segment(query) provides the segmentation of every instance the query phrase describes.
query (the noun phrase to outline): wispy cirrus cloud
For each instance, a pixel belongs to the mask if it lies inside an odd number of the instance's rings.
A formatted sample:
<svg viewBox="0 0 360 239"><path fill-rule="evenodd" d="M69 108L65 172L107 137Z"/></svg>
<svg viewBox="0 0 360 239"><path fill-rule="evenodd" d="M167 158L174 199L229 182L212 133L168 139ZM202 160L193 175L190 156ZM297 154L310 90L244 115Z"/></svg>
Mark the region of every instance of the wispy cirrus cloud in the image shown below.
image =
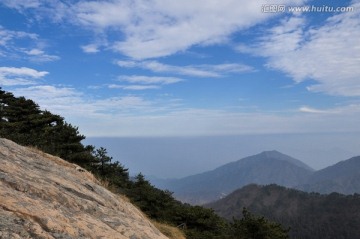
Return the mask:
<svg viewBox="0 0 360 239"><path fill-rule="evenodd" d="M278 14L265 14L261 12L262 5L269 3L265 0L253 1L219 0L180 1L182 2L163 0L142 1L120 0L88 1L83 0L64 3L59 0L37 0L15 1L6 0L2 3L21 12L30 11L35 19L49 18L56 22L66 22L89 30L94 32L94 43L81 46L85 53L97 53L102 46L107 49L120 53L133 59L141 60L172 55L181 52L185 51L194 46L205 46L228 43L232 34L241 30L250 28ZM271 4L289 4L293 6L303 4L309 0L273 0ZM106 38L106 41L98 43L99 38Z"/></svg>
<svg viewBox="0 0 360 239"><path fill-rule="evenodd" d="M175 77L168 77L154 76L130 75L132 76L124 75L120 75L122 76L118 76L118 80L121 81L125 81L130 83L139 84L154 84L165 85L178 83L184 81L183 79Z"/></svg>
<svg viewBox="0 0 360 239"><path fill-rule="evenodd" d="M120 60L116 61L117 66L128 68L139 68L149 70L156 73L168 73L172 74L189 76L200 77L221 77L227 74L232 73L242 73L254 71L253 67L243 64L236 63L224 64L216 64L212 65L208 64L200 65L191 65L181 66L165 64L157 61L127 61Z"/></svg>
<svg viewBox="0 0 360 239"><path fill-rule="evenodd" d="M81 49L86 53L97 53L101 50L99 50L99 46L96 44L87 44L89 45L85 45L81 46Z"/></svg>
<svg viewBox="0 0 360 239"><path fill-rule="evenodd" d="M16 9L17 10L22 12L23 10L31 8L37 8L41 6L41 0L4 0L0 3L6 5L7 7Z"/></svg>
<svg viewBox="0 0 360 239"><path fill-rule="evenodd" d="M360 104L355 103L328 109L319 109L309 106L303 106L296 110L284 110L283 115L276 112L260 112L256 111L242 112L234 112L223 109L208 109L188 107L170 97L148 99L144 97L134 95L110 96L102 98L92 97L75 88L65 86L43 85L19 87L12 91L16 96L24 96L32 99L39 104L42 108L61 115L71 122L82 127L82 132L89 136L178 136L221 135L287 133L332 132L355 132L360 118ZM153 86L144 84L139 86ZM99 124L99 122L106 122L106 124Z"/></svg>
<svg viewBox="0 0 360 239"><path fill-rule="evenodd" d="M34 18L47 18L57 22L64 21L93 31L95 35L95 42L98 34L115 36L107 33L116 33L116 38L107 37L109 41L105 47L137 60L167 56L185 51L193 46L206 46L230 42L229 37L236 32L253 26L277 15L278 14L265 14L260 11L263 4L269 4L266 0L251 1L223 0L207 0L172 2L161 0L155 0L149 1L145 0L133 1L129 0L75 1L65 3L59 0L28 0L24 1L14 0L4 0L3 4L22 12L29 10ZM308 0L282 0L278 3L284 4L299 5ZM95 52L91 44L82 49L86 51Z"/></svg>
<svg viewBox="0 0 360 239"><path fill-rule="evenodd" d="M0 3L10 8L16 9L18 11L27 15L27 17L32 17L32 20L41 21L45 19L50 20L55 22L59 22L69 18L71 15L71 8L69 2L64 2L60 0L2 0Z"/></svg>
<svg viewBox="0 0 360 239"><path fill-rule="evenodd" d="M115 84L111 84L107 86L109 87L107 88L114 89L132 90L138 91L141 90L149 90L158 89L162 88L158 85L125 85Z"/></svg>
<svg viewBox="0 0 360 239"><path fill-rule="evenodd" d="M59 56L53 55L46 53L44 49L46 45L44 42L37 34L20 31L14 31L6 29L0 25L0 57L14 58L18 58L31 61L38 62L46 62L58 60L61 58ZM26 45L19 44L18 41L24 39L29 41ZM33 47L35 44L36 48Z"/></svg>
<svg viewBox="0 0 360 239"><path fill-rule="evenodd" d="M293 79L297 83L311 79L318 83L308 87L308 91L321 92L332 95L343 96L360 96L360 86L359 82L360 68L360 50L358 38L360 40L360 11L351 11L342 13L329 17L325 23L321 26L308 28L306 16L298 15L294 15L282 20L279 25L274 27L268 31L266 35L258 38L258 42L250 46L239 45L238 50L240 51L268 58L267 66L285 73ZM354 1L353 5L354 9L359 9L360 5L359 1Z"/></svg>
<svg viewBox="0 0 360 239"><path fill-rule="evenodd" d="M171 108L170 104L159 106L159 103L143 101L145 99L134 99L130 98L124 101L111 99L102 102L105 104L93 104L100 110L102 105L107 107L110 105L116 106L119 102L132 102L132 108L125 110L118 111L115 110L111 116L108 112L102 115L98 115L96 120L88 121L83 124L88 135L97 136L143 136L185 136L228 135L257 134L315 133L326 132L360 132L356 129L359 121L360 112L349 109L342 111L347 116L344 120L343 114L305 113L301 112L283 115L279 114L262 112L250 112L246 113L236 112L231 112L224 110L193 108L175 107ZM98 121L106 119L107 124L98 125ZM144 111L141 114L138 110ZM130 109L135 109L134 112Z"/></svg>
<svg viewBox="0 0 360 239"><path fill-rule="evenodd" d="M123 33L123 39L114 39L112 46L113 50L135 59L144 59L165 56L183 51L194 45L211 44L227 41L228 36L233 32L239 29L248 27L271 16L262 14L260 10L262 1L251 2L245 1L241 2L241 8L238 1L231 0L210 2L206 1L183 1L180 3L169 2L161 0L155 0L153 1L111 1L89 2L82 1L72 6L74 14L73 17L74 22L82 26L104 31L119 31ZM208 19L216 19L210 25ZM223 12L227 12L225 17Z"/></svg>
<svg viewBox="0 0 360 239"><path fill-rule="evenodd" d="M63 86L58 86L42 84L24 87L17 87L12 89L12 93L16 96L24 96L35 101L41 108L63 116L67 118L72 115L84 114L88 114L89 112L83 99L84 95L80 91L75 89L75 88Z"/></svg>
<svg viewBox="0 0 360 239"><path fill-rule="evenodd" d="M153 105L153 103L140 97L131 95L127 95L119 97L110 97L99 99L93 98L84 94L84 93L75 88L66 86L44 85L34 85L36 86L20 87L11 90L16 95L21 96L25 96L33 100L39 104L41 108L49 110L69 118L76 118L83 117L91 119L98 117L104 117L105 118L116 115L128 114L129 112L136 113L137 110L142 110L145 112L146 109Z"/></svg>
<svg viewBox="0 0 360 239"><path fill-rule="evenodd" d="M162 0L150 1L139 2L131 6L130 10L124 14L128 23L125 27L120 25L125 36L125 40L119 40L114 43L113 49L123 54L135 59L142 59L153 58L171 55L185 51L193 46L205 46L229 42L229 36L234 32L245 29L274 16L261 13L261 5L268 1L237 1L233 0L219 1L184 1L177 3L170 2ZM98 19L100 11L97 11L91 19ZM93 23L103 24L103 21L94 21ZM114 22L110 21L108 26L112 27ZM287 3L295 1L281 1ZM306 1L297 1L297 3L302 2Z"/></svg>
<svg viewBox="0 0 360 239"><path fill-rule="evenodd" d="M39 39L39 37L37 34L24 32L25 31L15 31L9 30L0 25L0 49L3 53L6 52L13 51L15 46L15 41L21 39L29 39L35 41Z"/></svg>
<svg viewBox="0 0 360 239"><path fill-rule="evenodd" d="M137 75L121 75L120 77L119 75L117 80L121 82L127 83L129 84L111 84L107 85L108 88L113 89L134 90L145 90L160 89L162 86L167 85L178 83L184 81L183 79L174 77L149 76Z"/></svg>
<svg viewBox="0 0 360 239"><path fill-rule="evenodd" d="M46 62L58 60L61 58L59 56L53 55L48 54L42 50L37 48L33 48L35 49L25 50L24 53L26 53L27 57L30 61L41 62Z"/></svg>
<svg viewBox="0 0 360 239"><path fill-rule="evenodd" d="M28 85L33 85L38 83L38 80L50 73L46 71L37 71L37 70L25 67L15 68L17 67L0 67L0 85L7 86Z"/></svg>
<svg viewBox="0 0 360 239"><path fill-rule="evenodd" d="M326 110L322 109L318 109L307 106L303 106L299 108L299 112L307 113L322 114L336 114L340 112L341 112L341 111L334 109L328 109Z"/></svg>

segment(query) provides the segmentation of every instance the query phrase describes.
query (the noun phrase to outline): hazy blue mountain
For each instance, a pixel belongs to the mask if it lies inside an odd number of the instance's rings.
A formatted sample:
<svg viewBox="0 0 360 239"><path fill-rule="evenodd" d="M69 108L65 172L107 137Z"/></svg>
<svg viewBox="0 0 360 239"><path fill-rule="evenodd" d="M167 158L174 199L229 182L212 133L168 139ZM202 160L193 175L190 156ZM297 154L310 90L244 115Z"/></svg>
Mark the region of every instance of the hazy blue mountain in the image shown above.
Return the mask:
<svg viewBox="0 0 360 239"><path fill-rule="evenodd" d="M290 238L294 238L311 239L316 238L327 239L340 238L347 239L360 238L360 232L359 228L360 222L360 195L356 194L346 196L341 194L335 193L327 195L322 195L318 193L308 193L275 185L260 186L252 184L235 191L223 199L210 203L204 206L214 209L216 213L230 220L233 218L241 218L243 206L251 212L255 214L264 216L269 219L280 223L286 227L291 227Z"/></svg>
<svg viewBox="0 0 360 239"><path fill-rule="evenodd" d="M311 192L315 192L326 193L336 192L346 194L360 193L360 156L349 159L338 163L334 165L318 171L311 175L308 180L306 184L295 187L305 191Z"/></svg>
<svg viewBox="0 0 360 239"><path fill-rule="evenodd" d="M266 151L256 155L247 157L237 161L229 163L210 171L176 180L153 180L152 183L161 188L170 190L174 192L174 196L180 200L186 202L193 204L201 204L216 200L245 185L253 183L265 185L266 184L276 184L289 187L294 187L300 184L304 184L314 170L300 161L276 151Z"/></svg>

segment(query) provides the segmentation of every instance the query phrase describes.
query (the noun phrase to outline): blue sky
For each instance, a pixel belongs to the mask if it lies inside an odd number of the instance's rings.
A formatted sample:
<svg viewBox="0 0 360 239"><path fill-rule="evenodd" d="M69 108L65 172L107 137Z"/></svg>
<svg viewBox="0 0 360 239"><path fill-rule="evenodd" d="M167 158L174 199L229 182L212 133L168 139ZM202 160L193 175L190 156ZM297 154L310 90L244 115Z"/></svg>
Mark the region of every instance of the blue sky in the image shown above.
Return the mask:
<svg viewBox="0 0 360 239"><path fill-rule="evenodd" d="M102 1L52 0L2 0L0 4L0 87L17 95L31 98L43 108L64 116L69 123L79 126L80 132L88 136L134 137L139 136L205 136L256 134L360 132L360 1L313 1L259 0L255 1L225 0L170 1L160 0L137 1L123 0ZM289 8L297 6L351 7L351 10L332 12L290 12ZM263 12L264 6L279 4L286 6L284 12Z"/></svg>

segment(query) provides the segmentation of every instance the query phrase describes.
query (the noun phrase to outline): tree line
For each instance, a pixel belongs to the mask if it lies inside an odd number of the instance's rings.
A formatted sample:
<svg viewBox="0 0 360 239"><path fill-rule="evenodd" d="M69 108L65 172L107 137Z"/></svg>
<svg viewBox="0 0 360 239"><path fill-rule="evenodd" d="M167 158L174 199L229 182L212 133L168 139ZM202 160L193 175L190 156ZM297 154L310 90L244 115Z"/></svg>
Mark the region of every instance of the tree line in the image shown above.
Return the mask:
<svg viewBox="0 0 360 239"><path fill-rule="evenodd" d="M262 217L255 216L246 210L243 210L243 218L234 220L230 222L215 214L213 210L198 206L194 206L177 201L169 191L156 188L140 173L134 179L129 176L128 169L108 155L107 151L104 147L96 148L91 145L83 145L84 135L80 134L78 128L66 122L64 118L41 108L33 101L24 97L16 97L11 93L0 89L0 137L9 139L21 145L36 147L45 152L62 158L78 165L92 172L99 180L107 182L109 189L116 193L124 194L136 205L153 220L175 226L180 226L188 239L210 239L214 238L229 239L283 239L288 238L288 229L284 229L281 225L270 221Z"/></svg>

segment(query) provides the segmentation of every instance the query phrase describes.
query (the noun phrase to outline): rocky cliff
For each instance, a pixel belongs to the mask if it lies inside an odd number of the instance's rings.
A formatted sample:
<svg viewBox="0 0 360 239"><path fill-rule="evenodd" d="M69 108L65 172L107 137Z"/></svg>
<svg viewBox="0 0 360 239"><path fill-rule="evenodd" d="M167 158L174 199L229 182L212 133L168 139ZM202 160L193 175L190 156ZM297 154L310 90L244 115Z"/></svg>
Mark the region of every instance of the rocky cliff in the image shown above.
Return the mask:
<svg viewBox="0 0 360 239"><path fill-rule="evenodd" d="M114 194L102 187L92 174L77 166L61 159L41 152L35 149L23 147L5 139L0 139L0 238L10 239L15 238L55 238L68 239L72 238L81 239L89 238L120 239L124 238L137 239L163 239L167 238L156 229L141 212L130 203L119 196Z"/></svg>

